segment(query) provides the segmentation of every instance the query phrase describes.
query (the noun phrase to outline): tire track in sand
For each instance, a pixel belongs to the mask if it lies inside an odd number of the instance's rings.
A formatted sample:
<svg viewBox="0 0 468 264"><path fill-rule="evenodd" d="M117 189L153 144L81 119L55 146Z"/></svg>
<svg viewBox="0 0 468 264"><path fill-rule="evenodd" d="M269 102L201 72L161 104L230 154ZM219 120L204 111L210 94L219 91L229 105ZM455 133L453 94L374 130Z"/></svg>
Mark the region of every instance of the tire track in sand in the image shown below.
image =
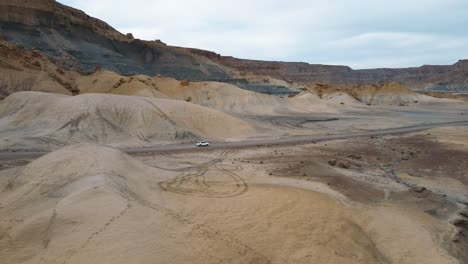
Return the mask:
<svg viewBox="0 0 468 264"><path fill-rule="evenodd" d="M219 164L229 156L230 151L224 149L217 158L205 163L188 168L184 168L185 171L190 170L195 170L195 172L189 173L184 173L173 178L159 183L158 184L161 190L167 191L184 195L215 198L227 198L241 195L248 191L248 186L241 176ZM210 176L216 180L210 180L207 176L208 171L214 171L221 175L219 176ZM220 181L222 176L228 176L228 181Z"/></svg>

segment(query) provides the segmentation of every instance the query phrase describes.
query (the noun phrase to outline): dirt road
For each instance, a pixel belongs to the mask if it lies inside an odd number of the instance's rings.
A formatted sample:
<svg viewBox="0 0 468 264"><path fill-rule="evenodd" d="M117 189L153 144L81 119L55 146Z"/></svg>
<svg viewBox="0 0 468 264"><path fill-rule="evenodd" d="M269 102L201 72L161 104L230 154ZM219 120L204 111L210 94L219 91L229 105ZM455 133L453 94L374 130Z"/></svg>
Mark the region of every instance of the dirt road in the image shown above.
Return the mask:
<svg viewBox="0 0 468 264"><path fill-rule="evenodd" d="M421 124L403 127L355 132L336 134L330 134L315 136L306 136L285 138L273 139L264 139L235 142L215 142L211 143L210 147L204 148L205 150L220 149L248 148L255 147L259 147L281 145L293 145L334 140L364 137L395 135L410 133L439 127L456 126L464 126L468 125L468 120L460 120L462 121L457 121L438 123ZM126 153L134 155L149 153L186 152L192 152L201 151L201 148L194 145L195 144L185 144L163 145L159 146L138 148L122 149ZM39 157L48 153L47 151L29 151L19 152L5 151L0 153L0 160L4 160L26 158L34 158Z"/></svg>

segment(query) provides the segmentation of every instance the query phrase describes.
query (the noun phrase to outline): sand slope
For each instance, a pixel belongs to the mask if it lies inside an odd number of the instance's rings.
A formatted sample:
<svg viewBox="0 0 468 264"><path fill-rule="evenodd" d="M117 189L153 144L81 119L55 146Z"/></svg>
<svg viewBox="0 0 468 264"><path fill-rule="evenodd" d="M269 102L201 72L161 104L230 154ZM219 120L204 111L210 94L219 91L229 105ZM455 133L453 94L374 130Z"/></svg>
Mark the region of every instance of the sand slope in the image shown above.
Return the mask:
<svg viewBox="0 0 468 264"><path fill-rule="evenodd" d="M455 263L446 254L435 246L425 228L418 225L418 221L407 217L404 212L383 209L367 213L357 208L347 207L325 194L277 185L257 185L246 182L239 170L226 164L210 162L188 167L186 163L168 167L161 160L155 164L156 168L144 164L117 150L91 145L76 145L53 152L19 168L0 171L0 185L5 187L0 193L0 258L4 264L21 263L193 263L197 264L226 263L357 263ZM217 160L226 159L226 154L221 153ZM394 243L404 240L408 243ZM414 229L418 232L407 232Z"/></svg>
<svg viewBox="0 0 468 264"><path fill-rule="evenodd" d="M101 94L87 94L74 97L33 92L20 92L11 95L0 103L0 144L1 148L15 147L19 148L24 147L56 148L62 145L69 145L77 142L84 143L89 142L122 146L137 146L147 144L153 144L196 140L200 138L217 139L232 139L243 138L255 132L248 123L223 113L189 103L174 100Z"/></svg>
<svg viewBox="0 0 468 264"><path fill-rule="evenodd" d="M170 78L157 76L152 78L141 75L128 77L124 77L112 72L101 70L91 75L78 78L76 84L81 93L104 93L142 96L160 98L168 98L193 103L206 107L229 113L260 115L267 115L296 113L319 112L335 112L341 107L340 102L351 102L346 99L342 100L322 100L315 93L308 92L303 96L291 98L286 98L249 91L230 84L218 82L203 82L181 81ZM351 103L346 106L352 106L359 103L355 100Z"/></svg>
<svg viewBox="0 0 468 264"><path fill-rule="evenodd" d="M326 95L322 98L317 94L313 92L308 91L299 94L289 99L289 104L293 107L297 109L301 109L306 112L322 112L335 113L341 110L351 109L353 107L362 106L362 104L358 101L347 94L343 93L335 93Z"/></svg>
<svg viewBox="0 0 468 264"><path fill-rule="evenodd" d="M441 100L428 96L416 93L412 91L407 87L399 83L394 82L390 83L383 83L363 85L358 85L352 86L348 85L316 84L308 89L317 93L323 98L335 93L347 94L352 97L361 102L370 105L406 105L421 102L458 102L455 100L449 101L446 99Z"/></svg>
<svg viewBox="0 0 468 264"><path fill-rule="evenodd" d="M169 98L177 100L184 101L225 112L267 114L289 111L286 99L248 91L229 84L214 82L186 82L164 77L157 77L151 78L147 76L138 76L124 77L112 72L101 70L89 76L84 76L77 79L77 86L81 93L104 93L128 95L134 95L158 98Z"/></svg>
<svg viewBox="0 0 468 264"><path fill-rule="evenodd" d="M161 77L155 77L155 83L161 92L174 99L187 101L207 107L226 112L232 112L250 114L268 114L285 112L289 111L287 103L287 99L244 90L230 84L215 82L181 82L174 79Z"/></svg>
<svg viewBox="0 0 468 264"><path fill-rule="evenodd" d="M306 92L291 98L286 98L258 93L241 89L233 85L216 82L182 82L169 78L155 77L155 83L159 90L168 96L175 99L188 101L211 108L226 112L246 114L262 115L315 112L334 112L338 111L340 102L322 100L314 93ZM355 99L354 104L359 104Z"/></svg>
<svg viewBox="0 0 468 264"><path fill-rule="evenodd" d="M92 74L85 76L78 76L76 79L76 84L81 93L103 93L127 95L131 95L160 98L167 98L167 96L158 91L152 80L150 77L141 75L128 77L120 75L114 72L103 70L98 70Z"/></svg>

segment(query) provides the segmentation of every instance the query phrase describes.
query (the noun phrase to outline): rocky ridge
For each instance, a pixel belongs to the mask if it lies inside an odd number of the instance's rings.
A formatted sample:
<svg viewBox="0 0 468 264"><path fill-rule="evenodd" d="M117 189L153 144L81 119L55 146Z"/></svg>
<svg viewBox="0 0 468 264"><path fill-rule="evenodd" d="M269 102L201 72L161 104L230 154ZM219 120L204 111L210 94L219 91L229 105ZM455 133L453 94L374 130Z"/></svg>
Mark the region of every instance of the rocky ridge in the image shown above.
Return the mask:
<svg viewBox="0 0 468 264"><path fill-rule="evenodd" d="M448 91L468 91L468 60L461 60L452 65L425 65L420 67L402 68L391 68L371 69L355 70L347 66L333 65L310 64L302 62L291 62L248 60L225 56L213 52L196 49L188 49L194 54L206 57L223 65L240 71L269 76L293 82L310 83L322 83L356 85L369 84L384 82L399 82L413 89Z"/></svg>

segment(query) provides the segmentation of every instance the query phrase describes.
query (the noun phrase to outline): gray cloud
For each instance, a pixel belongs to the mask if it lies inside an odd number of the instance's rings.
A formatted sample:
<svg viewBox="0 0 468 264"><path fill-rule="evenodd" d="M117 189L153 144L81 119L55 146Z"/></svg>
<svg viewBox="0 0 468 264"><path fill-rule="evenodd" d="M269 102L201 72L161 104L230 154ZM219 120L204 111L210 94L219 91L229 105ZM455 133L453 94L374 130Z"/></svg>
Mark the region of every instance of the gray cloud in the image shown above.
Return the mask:
<svg viewBox="0 0 468 264"><path fill-rule="evenodd" d="M134 0L130 1L116 0L62 0L61 2L83 10L89 14L107 22L123 33L131 32L137 37L143 39L160 39L172 45L209 49L223 54L244 58L270 60L305 61L311 63L336 64L348 65L354 68L397 67L418 66L424 64L451 64L462 58L468 58L468 0L396 0L392 1L376 0L362 0L358 1L346 0L291 0L287 1L271 0L239 0L235 1L215 0L176 0L166 1Z"/></svg>

